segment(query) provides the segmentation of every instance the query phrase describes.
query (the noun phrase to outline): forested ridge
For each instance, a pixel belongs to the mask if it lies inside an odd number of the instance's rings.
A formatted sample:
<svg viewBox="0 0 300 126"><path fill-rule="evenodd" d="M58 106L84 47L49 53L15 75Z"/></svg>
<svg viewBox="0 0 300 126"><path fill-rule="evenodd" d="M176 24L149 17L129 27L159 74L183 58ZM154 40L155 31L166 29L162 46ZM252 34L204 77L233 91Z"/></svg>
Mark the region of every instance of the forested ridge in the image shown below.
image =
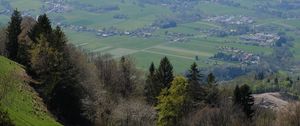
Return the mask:
<svg viewBox="0 0 300 126"><path fill-rule="evenodd" d="M273 73L261 70L261 72L247 75L227 84L221 84L216 77L213 72L203 72L196 63L192 63L185 74L178 74L174 73L173 66L168 57L162 57L160 64L151 63L147 72L142 71L136 68L133 57L126 56L116 59L108 54L97 54L84 52L78 48L69 43L67 37L59 26L53 27L50 20L46 14L41 15L35 20L30 17L22 17L19 11L15 10L7 26L1 30L0 53L10 59L24 66L25 69L32 79L31 85L43 100L48 109L61 124L69 126L152 126L228 126L284 126L296 126L300 124L300 105L296 102L291 102L284 108L275 109L263 107L255 103L254 93L279 92L287 94L295 99L298 97L299 78L291 77L284 77ZM4 109L0 114L0 125L15 125L13 121Z"/></svg>

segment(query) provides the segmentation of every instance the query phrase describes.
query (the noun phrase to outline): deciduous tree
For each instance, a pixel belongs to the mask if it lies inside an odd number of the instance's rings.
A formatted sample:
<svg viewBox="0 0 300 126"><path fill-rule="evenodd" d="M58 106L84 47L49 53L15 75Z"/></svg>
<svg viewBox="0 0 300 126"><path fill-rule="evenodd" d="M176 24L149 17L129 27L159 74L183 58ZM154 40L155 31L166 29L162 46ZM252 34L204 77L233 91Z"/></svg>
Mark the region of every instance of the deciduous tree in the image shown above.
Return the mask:
<svg viewBox="0 0 300 126"><path fill-rule="evenodd" d="M172 82L172 84L170 88L169 89L167 88L163 89L159 97L158 98L159 101L157 107L156 105L156 109L158 110L158 118L157 125L160 126L175 126L180 125L180 120L183 113L182 112L183 106L186 101L187 93L188 81L183 77L176 77Z"/></svg>

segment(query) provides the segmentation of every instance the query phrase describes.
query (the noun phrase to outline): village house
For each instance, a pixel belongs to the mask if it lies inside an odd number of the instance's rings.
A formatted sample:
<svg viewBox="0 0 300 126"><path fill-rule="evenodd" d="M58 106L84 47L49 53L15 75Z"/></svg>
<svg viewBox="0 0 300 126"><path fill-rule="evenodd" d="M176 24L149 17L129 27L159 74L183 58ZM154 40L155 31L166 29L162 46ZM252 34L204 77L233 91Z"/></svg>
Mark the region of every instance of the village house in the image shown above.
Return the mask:
<svg viewBox="0 0 300 126"><path fill-rule="evenodd" d="M277 34L263 33L257 33L255 34L245 35L240 37L241 40L247 41L247 44L249 44L261 46L274 46L276 41L280 39L280 36L276 35Z"/></svg>
<svg viewBox="0 0 300 126"><path fill-rule="evenodd" d="M222 16L219 16L209 17L206 19L205 20L205 21L218 23L226 25L238 25L249 24L253 24L254 22L254 21L251 17L241 16L242 15L238 16L233 16L226 15Z"/></svg>

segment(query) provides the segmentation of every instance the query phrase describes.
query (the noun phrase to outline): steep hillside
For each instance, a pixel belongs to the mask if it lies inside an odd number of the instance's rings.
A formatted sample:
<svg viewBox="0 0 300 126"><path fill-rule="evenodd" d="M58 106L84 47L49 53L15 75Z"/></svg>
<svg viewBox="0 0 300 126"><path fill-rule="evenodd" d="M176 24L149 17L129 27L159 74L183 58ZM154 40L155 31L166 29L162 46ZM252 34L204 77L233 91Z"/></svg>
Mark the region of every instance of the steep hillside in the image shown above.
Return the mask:
<svg viewBox="0 0 300 126"><path fill-rule="evenodd" d="M58 126L62 125L55 121L55 119L51 116L42 102L40 96L39 98L37 94L28 84L28 77L22 67L14 62L7 59L1 56L0 57L0 108L7 111L10 117L17 126Z"/></svg>

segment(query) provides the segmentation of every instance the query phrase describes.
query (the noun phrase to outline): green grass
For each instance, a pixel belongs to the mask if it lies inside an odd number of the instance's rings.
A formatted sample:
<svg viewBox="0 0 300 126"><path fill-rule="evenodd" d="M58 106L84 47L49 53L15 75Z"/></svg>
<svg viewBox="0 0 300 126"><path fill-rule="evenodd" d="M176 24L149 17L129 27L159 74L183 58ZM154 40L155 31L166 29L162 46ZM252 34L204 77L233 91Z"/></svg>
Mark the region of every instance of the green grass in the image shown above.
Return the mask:
<svg viewBox="0 0 300 126"><path fill-rule="evenodd" d="M187 68L196 55L199 55L203 61L208 60L208 58L218 52L217 48L220 46L226 46L238 48L248 52L268 55L272 53L272 48L246 45L239 38L239 36L219 37L208 37L204 38L207 34L202 31L217 30L215 29L224 30L224 27L220 24L212 22L209 22L202 20L180 24L176 28L163 29L159 29L153 33L154 37L148 38L143 38L123 36L116 36L104 38L99 38L94 33L76 32L69 29L64 29L70 42L87 50L95 52L108 53L112 53L115 57L119 57L123 55L129 55L136 59L137 64L143 69L147 69L150 62L154 61L158 61L165 55L174 58L174 67L179 69L175 71L181 72ZM76 8L69 12L56 14L52 13L48 15L52 19L61 19L61 22L76 25L81 25L91 28L100 29L104 28L115 27L122 30L122 31L133 30L151 25L158 17L172 17L178 14L173 12L168 8L157 5L144 4L144 6L139 6L139 0L81 0L73 0L67 2L71 3L75 1L82 3L89 4L96 7L103 7L109 5L116 5L121 9L118 10L100 13L96 13L90 12ZM202 15L208 16L229 15L238 15L251 16L256 22L254 25L269 27L276 27L276 30L268 32L276 33L290 29L295 30L300 28L300 24L298 20L294 19L283 19L275 17L267 13L256 12L257 5L266 5L268 2L275 6L275 4L279 2L278 0L234 0L242 6L235 7L212 2L199 2L195 7L196 12ZM15 8L19 8L20 10L33 9L38 13L42 2L38 0L28 0L24 1L20 0L10 0L11 5ZM188 37L190 41L182 43L170 43L165 34L165 31L192 34L195 36ZM291 49L294 53L297 60L300 59L300 43L298 35L296 33L292 33L292 37L296 38L294 48ZM9 17L0 15L0 24L7 24ZM128 16L128 19L114 19L113 16L117 14L123 14ZM199 63L206 67L208 65L204 63ZM292 11L297 12L300 10L298 9ZM170 47L168 48L158 48L160 47ZM275 10L279 12L283 10ZM149 57L145 55L149 53Z"/></svg>
<svg viewBox="0 0 300 126"><path fill-rule="evenodd" d="M254 12L250 10L245 9L237 7L232 7L228 6L215 3L209 2L201 2L201 4L200 2L198 6L197 4L197 8L201 9L204 13L214 15L222 15L226 14L233 15L242 15L240 14L247 15L255 15L255 12Z"/></svg>
<svg viewBox="0 0 300 126"><path fill-rule="evenodd" d="M132 54L133 58L134 56L138 67L144 70L147 70L151 62L154 62L157 67L159 63L161 58L165 57L163 56L168 56L173 66L177 66L173 68L175 69L175 73L181 73L188 69L190 65L194 62L195 62L194 60L181 58L168 55L159 54L147 52L140 52ZM205 66L201 64L200 67Z"/></svg>
<svg viewBox="0 0 300 126"><path fill-rule="evenodd" d="M1 56L0 57L0 93L3 98L0 102L0 108L7 111L10 117L17 126L61 126L49 113L45 107L35 91L25 82L26 78L27 78L25 73L21 66Z"/></svg>

